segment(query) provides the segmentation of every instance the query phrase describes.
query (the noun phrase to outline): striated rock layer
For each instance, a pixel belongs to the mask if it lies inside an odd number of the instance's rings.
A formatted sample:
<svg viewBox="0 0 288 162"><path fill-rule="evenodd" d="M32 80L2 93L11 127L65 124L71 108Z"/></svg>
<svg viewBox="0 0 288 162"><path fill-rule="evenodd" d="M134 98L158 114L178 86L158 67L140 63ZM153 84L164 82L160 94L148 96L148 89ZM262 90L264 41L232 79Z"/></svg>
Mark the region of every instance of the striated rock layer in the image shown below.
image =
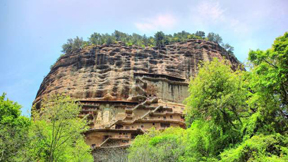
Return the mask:
<svg viewBox="0 0 288 162"><path fill-rule="evenodd" d="M143 133L152 127L159 129L164 129L171 126L185 128L185 124L183 116L184 105L182 103L184 99L188 96L188 87L189 79L197 74L198 68L198 64L202 61L208 61L215 57L221 60L226 57L234 70L238 67L239 63L236 58L229 55L222 47L215 43L207 41L194 39L183 43L175 43L164 47L160 49L154 48L144 48L133 46L129 47L124 45L120 42L117 44L97 46L89 46L82 49L65 55L59 58L49 73L44 79L41 85L34 102L39 106L41 99L45 96L55 93L66 93L80 101L83 106L80 117L89 113L90 125L91 129L86 134L86 142L97 151L105 149L123 148L127 147L136 136Z"/></svg>

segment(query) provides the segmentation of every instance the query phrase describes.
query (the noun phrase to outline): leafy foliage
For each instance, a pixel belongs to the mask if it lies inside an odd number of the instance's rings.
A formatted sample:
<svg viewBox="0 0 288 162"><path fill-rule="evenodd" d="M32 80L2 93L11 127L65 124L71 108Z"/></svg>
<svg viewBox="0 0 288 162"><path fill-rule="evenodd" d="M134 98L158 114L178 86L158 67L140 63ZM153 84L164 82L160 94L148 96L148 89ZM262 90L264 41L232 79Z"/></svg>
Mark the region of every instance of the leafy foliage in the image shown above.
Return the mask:
<svg viewBox="0 0 288 162"><path fill-rule="evenodd" d="M251 88L254 93L252 93L250 98L249 103L254 110L259 112L262 116L258 118L263 122L263 125L269 125L272 127L264 127L266 129L273 132L275 131L281 133L287 132L288 128L288 76L288 33L283 34L285 35L276 39L271 49L264 51L256 50L258 51L249 51L249 60L251 61L253 69L251 75Z"/></svg>
<svg viewBox="0 0 288 162"><path fill-rule="evenodd" d="M205 32L201 31L198 31L194 34L197 36L203 38L205 38Z"/></svg>
<svg viewBox="0 0 288 162"><path fill-rule="evenodd" d="M22 158L25 151L26 143L28 142L27 137L28 131L30 124L30 119L21 115L21 111L20 110L21 106L15 102L14 102L10 100L5 100L5 98L6 94L4 92L0 98L0 161L10 162L11 161L22 161Z"/></svg>
<svg viewBox="0 0 288 162"><path fill-rule="evenodd" d="M198 74L196 78L191 81L189 90L190 96L186 99L187 105L187 110L186 119L188 127L195 119L208 120L212 120L216 124L227 130L232 128L236 129L241 127L242 122L240 118L245 114L246 108L245 100L247 99L247 91L245 83L243 80L244 76L243 72L239 71L233 71L225 61L219 62L216 58L211 62L204 62L203 66L200 69Z"/></svg>
<svg viewBox="0 0 288 162"><path fill-rule="evenodd" d="M32 127L29 133L31 140L29 148L29 159L26 160L28 161L93 161L89 146L85 143L83 133L87 128L85 118L83 119L78 118L78 115L81 108L80 106L68 97L58 95L47 99L41 103L41 108L39 111L35 110L33 112L33 120Z"/></svg>
<svg viewBox="0 0 288 162"><path fill-rule="evenodd" d="M223 43L222 42L222 37L218 34L216 34L212 32L210 33L208 33L207 38L207 40L215 42L219 44Z"/></svg>
<svg viewBox="0 0 288 162"><path fill-rule="evenodd" d="M225 162L238 161L264 161L262 162L271 161L276 161L283 162L288 160L288 142L287 137L284 136L279 134L274 134L268 135L258 134L260 135L256 135L240 144L237 148L229 149L221 153L221 161Z"/></svg>
<svg viewBox="0 0 288 162"><path fill-rule="evenodd" d="M137 136L132 145L129 149L130 154L129 155L129 161L157 162L176 161L180 155L184 153L184 147L181 146L182 142L181 140L180 140L183 134L184 130L183 130L179 128L169 128L171 129L167 129L163 132L162 133L154 129L153 129L148 133L141 136Z"/></svg>
<svg viewBox="0 0 288 162"><path fill-rule="evenodd" d="M42 102L41 110L33 110L33 121L26 117L21 116L20 105L15 102L9 100L5 100L5 92L0 98L0 161L10 162L19 161L51 161L93 161L92 155L90 153L90 147L85 143L83 133L87 128L85 118L83 119L77 118L81 107L68 97L60 96L54 96L43 101Z"/></svg>
<svg viewBox="0 0 288 162"><path fill-rule="evenodd" d="M115 43L121 42L128 46L136 45L142 47L148 47L146 46L161 48L162 46L177 42L184 42L188 40L189 39L205 39L205 32L201 31L197 31L195 34L184 31L176 33L172 34L174 35L169 34L167 35L161 31L159 31L152 37L153 36L148 37L144 34L143 36L140 35L135 33L129 34L121 32L115 29L114 33L110 34L105 33L107 34L93 33L88 39L88 41L83 41L83 39L78 37L74 39L68 39L66 43L62 46L62 52L66 53L70 53L75 50L80 49L86 46L91 45L102 45L104 44L109 45ZM218 34L210 33L209 32L207 39L214 42L218 43L222 43L222 39ZM227 43L225 47L224 44L221 45L231 52L228 53L233 53L233 47L228 44Z"/></svg>
<svg viewBox="0 0 288 162"><path fill-rule="evenodd" d="M160 48L160 47L164 45L165 41L164 43L165 35L164 33L160 31L161 32L157 32L154 37L155 38L156 46Z"/></svg>
<svg viewBox="0 0 288 162"><path fill-rule="evenodd" d="M82 48L85 44L86 42L82 40L84 39L80 38L77 36L76 38L72 39L68 39L66 44L63 44L62 47L62 52L69 53L73 51L74 50Z"/></svg>

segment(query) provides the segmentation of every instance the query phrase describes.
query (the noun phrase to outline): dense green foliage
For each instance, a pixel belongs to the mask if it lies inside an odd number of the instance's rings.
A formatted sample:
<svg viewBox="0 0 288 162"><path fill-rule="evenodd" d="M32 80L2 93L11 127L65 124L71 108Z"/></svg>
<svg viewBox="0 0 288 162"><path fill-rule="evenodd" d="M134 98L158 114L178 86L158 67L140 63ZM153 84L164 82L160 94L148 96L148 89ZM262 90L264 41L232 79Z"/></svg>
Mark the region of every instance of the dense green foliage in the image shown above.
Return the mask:
<svg viewBox="0 0 288 162"><path fill-rule="evenodd" d="M179 128L170 128L163 131L165 132L160 132L154 129L152 129L149 133L139 136L137 136L133 143L132 147L129 148L129 161L153 162L170 161L177 161L178 157L183 154L185 148L180 146L184 143L180 140L184 134L184 130Z"/></svg>
<svg viewBox="0 0 288 162"><path fill-rule="evenodd" d="M207 38L210 42L211 41L218 43L218 44L222 43L222 39L219 34L212 33L208 33Z"/></svg>
<svg viewBox="0 0 288 162"><path fill-rule="evenodd" d="M82 48L87 42L83 41L83 39L78 37L78 35L76 38L72 39L68 39L66 45L65 43L62 47L62 52L70 52L74 50Z"/></svg>
<svg viewBox="0 0 288 162"><path fill-rule="evenodd" d="M226 130L236 129L241 127L242 122L240 118L247 113L247 108L245 102L247 98L247 89L244 80L244 75L242 71L237 71L233 72L231 68L223 61L219 61L215 59L211 62L204 62L204 65L199 70L198 76L191 81L189 90L191 95L186 99L187 105L187 110L186 119L188 127L194 120L198 119L211 121Z"/></svg>
<svg viewBox="0 0 288 162"><path fill-rule="evenodd" d="M28 141L27 139L28 135L28 131L30 124L30 119L21 115L21 111L20 110L21 106L15 102L14 102L10 100L5 100L5 92L0 98L0 161L10 162L15 161L22 161L21 157L22 157L25 151L25 148Z"/></svg>
<svg viewBox="0 0 288 162"><path fill-rule="evenodd" d="M68 39L67 43L65 43L62 47L62 52L66 53L70 53L71 51L83 48L84 46L93 45L99 45L116 43L120 41L128 46L135 45L143 47L150 46L150 47L154 46L158 48L161 48L162 46L177 42L184 42L188 40L189 39L204 39L218 43L230 53L233 54L233 47L228 44L224 44L222 43L222 39L219 35L219 34L212 33L208 33L207 39L205 36L205 32L201 31L197 31L195 34L184 31L172 34L166 34L161 31L155 33L154 37L150 36L149 38L145 35L142 36L138 34L134 33L130 35L119 31L115 29L115 32L111 34L107 34L93 33L88 39L88 41L85 41L81 38L77 37L74 39Z"/></svg>
<svg viewBox="0 0 288 162"><path fill-rule="evenodd" d="M287 108L288 70L288 32L283 36L276 39L271 49L264 51L250 51L249 54L250 67L251 71L247 72L243 71L232 71L228 64L224 61L220 61L216 59L209 63L203 63L197 76L191 80L189 91L190 95L186 100L186 116L187 130L172 128L163 132L158 132L152 131L145 135L137 137L129 150L129 160L134 161L138 158L143 159L140 161L222 161L226 162L259 161L288 161L288 112Z"/></svg>
<svg viewBox="0 0 288 162"><path fill-rule="evenodd" d="M283 133L288 130L287 120L288 116L288 55L288 33L285 33L284 36L277 38L274 43L271 49L264 51L256 50L258 51L250 51L249 56L249 60L251 61L253 70L251 74L251 90L253 90L249 103L254 111L258 111L261 115L259 115L259 119L262 125L270 125L270 127L257 128L262 131L267 131Z"/></svg>
<svg viewBox="0 0 288 162"><path fill-rule="evenodd" d="M41 102L41 108L39 111L35 110L33 112L33 120L32 127L29 135L31 139L29 151L30 159L27 161L47 161L51 162L56 161L62 162L60 161L93 161L92 155L90 153L90 147L85 143L84 138L83 132L87 129L87 124L85 118L83 119L77 118L81 108L76 102L67 97L57 95L50 98L46 100Z"/></svg>
<svg viewBox="0 0 288 162"><path fill-rule="evenodd" d="M14 102L9 100L5 100L5 93L0 98L0 161L11 162L17 161L21 162L26 161L51 162L58 161L56 162L67 161L93 161L93 158L91 154L90 146L85 143L83 133L87 128L85 118L81 119L78 116L81 107L68 97L60 96L54 96L46 100L41 102L41 110L33 110L33 121L26 117L21 116L21 111L20 110L21 106Z"/></svg>

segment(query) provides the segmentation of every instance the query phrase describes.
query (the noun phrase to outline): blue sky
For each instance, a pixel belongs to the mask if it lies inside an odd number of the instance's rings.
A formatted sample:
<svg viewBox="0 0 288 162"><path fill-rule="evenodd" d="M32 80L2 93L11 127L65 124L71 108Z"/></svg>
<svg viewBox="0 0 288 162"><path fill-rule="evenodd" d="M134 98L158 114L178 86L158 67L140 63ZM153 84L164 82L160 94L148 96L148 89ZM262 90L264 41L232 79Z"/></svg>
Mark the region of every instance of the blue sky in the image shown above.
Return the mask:
<svg viewBox="0 0 288 162"><path fill-rule="evenodd" d="M246 0L236 1L228 0L224 1L210 0L179 0L175 1L169 0L147 0L143 1L127 0L10 0L0 0L0 93L6 92L9 99L16 101L23 106L22 110L23 114L27 115L35 98L38 89L43 79L48 73L50 69L50 65L54 63L61 53L61 46L69 38L73 38L77 36L87 39L93 32L106 33L112 33L115 29L128 33L137 33L141 34L152 35L156 32L161 30L167 33L172 33L184 30L192 33L201 30L207 32L215 32L222 36L223 42L231 44L235 49L235 54L240 61L245 61L248 55L249 50L264 49L270 48L275 38L284 34L288 28L288 0Z"/></svg>

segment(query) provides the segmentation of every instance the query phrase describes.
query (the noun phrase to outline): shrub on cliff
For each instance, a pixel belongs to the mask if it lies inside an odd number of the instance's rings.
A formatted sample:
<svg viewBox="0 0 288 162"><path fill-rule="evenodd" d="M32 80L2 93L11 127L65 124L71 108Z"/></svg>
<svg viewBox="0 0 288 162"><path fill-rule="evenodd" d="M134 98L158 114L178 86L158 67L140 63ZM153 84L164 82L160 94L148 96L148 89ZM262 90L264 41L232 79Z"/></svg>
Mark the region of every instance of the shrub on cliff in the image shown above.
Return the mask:
<svg viewBox="0 0 288 162"><path fill-rule="evenodd" d="M81 37L80 39L77 35L77 37L73 39L69 39L68 38L67 43L63 44L62 47L62 52L67 53L69 53L73 51L74 50L82 48L86 43Z"/></svg>
<svg viewBox="0 0 288 162"><path fill-rule="evenodd" d="M164 45L164 41L165 35L163 32L160 31L158 32L154 35L155 45L155 46L159 48Z"/></svg>
<svg viewBox="0 0 288 162"><path fill-rule="evenodd" d="M198 31L194 34L197 36L202 37L200 38L205 38L205 32L203 31Z"/></svg>
<svg viewBox="0 0 288 162"><path fill-rule="evenodd" d="M155 33L154 37L150 36L151 37L148 37L144 34L143 36L135 33L131 34L124 33L117 30L115 30L115 32L111 34L105 33L107 34L93 33L88 39L88 41L83 41L83 39L78 37L74 39L68 39L67 43L65 43L62 47L62 52L66 53L70 53L74 50L79 49L85 46L94 44L95 45L101 45L105 44L109 45L117 42L120 41L128 46L135 45L142 47L147 47L147 46L151 47L155 46L159 48L160 47L164 45L168 45L172 43L179 42L184 42L188 40L189 39L205 39L205 32L201 31L197 31L195 34L184 31L175 33L173 35L171 34L166 34L161 31ZM216 42L220 44L222 42L222 38L217 34L211 33L209 33L207 37L208 40ZM232 50L232 48L234 47L230 46Z"/></svg>
<svg viewBox="0 0 288 162"><path fill-rule="evenodd" d="M223 43L222 42L222 37L218 34L211 32L209 34L208 32L207 39L207 40L218 43L219 44Z"/></svg>

